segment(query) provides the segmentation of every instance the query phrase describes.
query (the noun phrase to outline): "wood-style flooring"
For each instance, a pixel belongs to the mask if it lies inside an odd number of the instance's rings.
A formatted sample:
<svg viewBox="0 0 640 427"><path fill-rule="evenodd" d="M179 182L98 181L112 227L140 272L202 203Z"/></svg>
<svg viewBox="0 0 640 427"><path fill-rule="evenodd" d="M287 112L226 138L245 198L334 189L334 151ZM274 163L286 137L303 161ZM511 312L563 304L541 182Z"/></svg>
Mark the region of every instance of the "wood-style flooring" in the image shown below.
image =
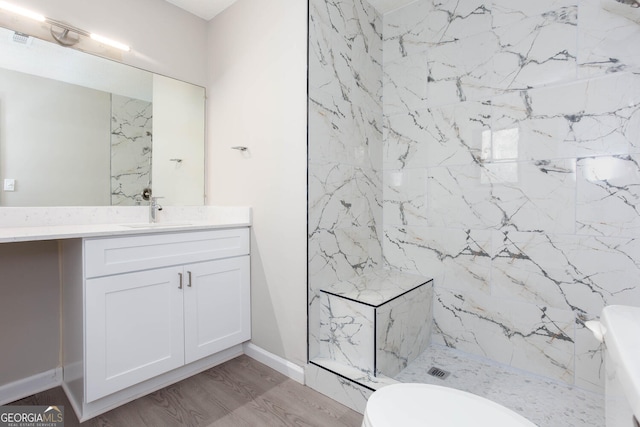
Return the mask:
<svg viewBox="0 0 640 427"><path fill-rule="evenodd" d="M85 422L81 426L112 427L227 426L231 427L254 426L310 426L329 427L338 426L361 427L362 415L311 389L302 385L246 356L241 356L185 380L138 399ZM58 387L12 403L16 405L64 405L65 417L65 427L75 427L79 425L73 410L62 389Z"/></svg>

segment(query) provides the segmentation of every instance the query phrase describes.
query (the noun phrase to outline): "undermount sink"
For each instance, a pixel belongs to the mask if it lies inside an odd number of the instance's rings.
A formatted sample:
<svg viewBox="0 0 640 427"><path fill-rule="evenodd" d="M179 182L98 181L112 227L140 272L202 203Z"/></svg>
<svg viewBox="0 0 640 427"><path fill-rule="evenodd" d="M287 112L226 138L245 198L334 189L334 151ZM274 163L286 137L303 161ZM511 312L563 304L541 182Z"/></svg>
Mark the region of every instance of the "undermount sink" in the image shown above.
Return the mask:
<svg viewBox="0 0 640 427"><path fill-rule="evenodd" d="M157 223L145 223L127 224L123 224L124 227L131 228L158 228L173 227L188 226L193 224L189 222L159 222Z"/></svg>

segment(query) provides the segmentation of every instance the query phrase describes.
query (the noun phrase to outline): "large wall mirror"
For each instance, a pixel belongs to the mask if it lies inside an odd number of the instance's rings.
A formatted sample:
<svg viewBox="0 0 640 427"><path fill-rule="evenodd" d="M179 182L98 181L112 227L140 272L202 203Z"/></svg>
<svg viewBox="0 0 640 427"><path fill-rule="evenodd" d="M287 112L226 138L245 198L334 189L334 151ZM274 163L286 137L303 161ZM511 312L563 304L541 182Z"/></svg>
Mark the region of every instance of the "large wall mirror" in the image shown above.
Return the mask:
<svg viewBox="0 0 640 427"><path fill-rule="evenodd" d="M56 206L134 206L148 203L141 196L144 189L150 187L154 196L162 196L164 205L203 205L205 174L204 148L205 130L205 88L159 75L120 63L0 28L0 206L17 207Z"/></svg>

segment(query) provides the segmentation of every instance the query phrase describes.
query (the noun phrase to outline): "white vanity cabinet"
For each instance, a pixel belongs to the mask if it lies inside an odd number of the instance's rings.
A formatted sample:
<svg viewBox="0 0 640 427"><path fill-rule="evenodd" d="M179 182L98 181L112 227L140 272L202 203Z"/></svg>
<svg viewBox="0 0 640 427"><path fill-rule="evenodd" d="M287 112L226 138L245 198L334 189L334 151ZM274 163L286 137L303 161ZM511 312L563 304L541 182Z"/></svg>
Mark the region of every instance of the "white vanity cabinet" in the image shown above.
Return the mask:
<svg viewBox="0 0 640 427"><path fill-rule="evenodd" d="M76 394L82 392L83 414L113 407L112 401L139 395L145 382L154 387L160 377L164 383L186 376L177 372L206 368L209 358L250 339L250 297L249 228L203 230L86 239L82 240L83 270L82 291L84 298L82 345L84 371L82 375L84 387L77 386ZM81 354L80 349L69 348L71 354Z"/></svg>
<svg viewBox="0 0 640 427"><path fill-rule="evenodd" d="M87 303L86 318L86 400L90 402L184 365L184 342L183 299L182 290L178 289L177 273L182 271L182 267L173 267L90 279L86 280L86 299Z"/></svg>

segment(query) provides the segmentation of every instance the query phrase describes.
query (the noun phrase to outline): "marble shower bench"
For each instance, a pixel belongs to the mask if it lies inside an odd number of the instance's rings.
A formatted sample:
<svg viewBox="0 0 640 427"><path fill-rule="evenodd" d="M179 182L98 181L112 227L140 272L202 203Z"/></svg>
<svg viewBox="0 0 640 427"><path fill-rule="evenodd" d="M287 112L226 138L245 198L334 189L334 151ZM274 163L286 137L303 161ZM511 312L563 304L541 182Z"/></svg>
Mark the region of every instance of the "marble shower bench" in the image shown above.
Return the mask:
<svg viewBox="0 0 640 427"><path fill-rule="evenodd" d="M370 389L376 389L385 384L396 382L390 378L397 374L427 348L430 340L432 320L432 300L433 292L432 279L390 270L378 270L321 288L320 295L321 300L320 353L311 362L340 376L354 381Z"/></svg>

